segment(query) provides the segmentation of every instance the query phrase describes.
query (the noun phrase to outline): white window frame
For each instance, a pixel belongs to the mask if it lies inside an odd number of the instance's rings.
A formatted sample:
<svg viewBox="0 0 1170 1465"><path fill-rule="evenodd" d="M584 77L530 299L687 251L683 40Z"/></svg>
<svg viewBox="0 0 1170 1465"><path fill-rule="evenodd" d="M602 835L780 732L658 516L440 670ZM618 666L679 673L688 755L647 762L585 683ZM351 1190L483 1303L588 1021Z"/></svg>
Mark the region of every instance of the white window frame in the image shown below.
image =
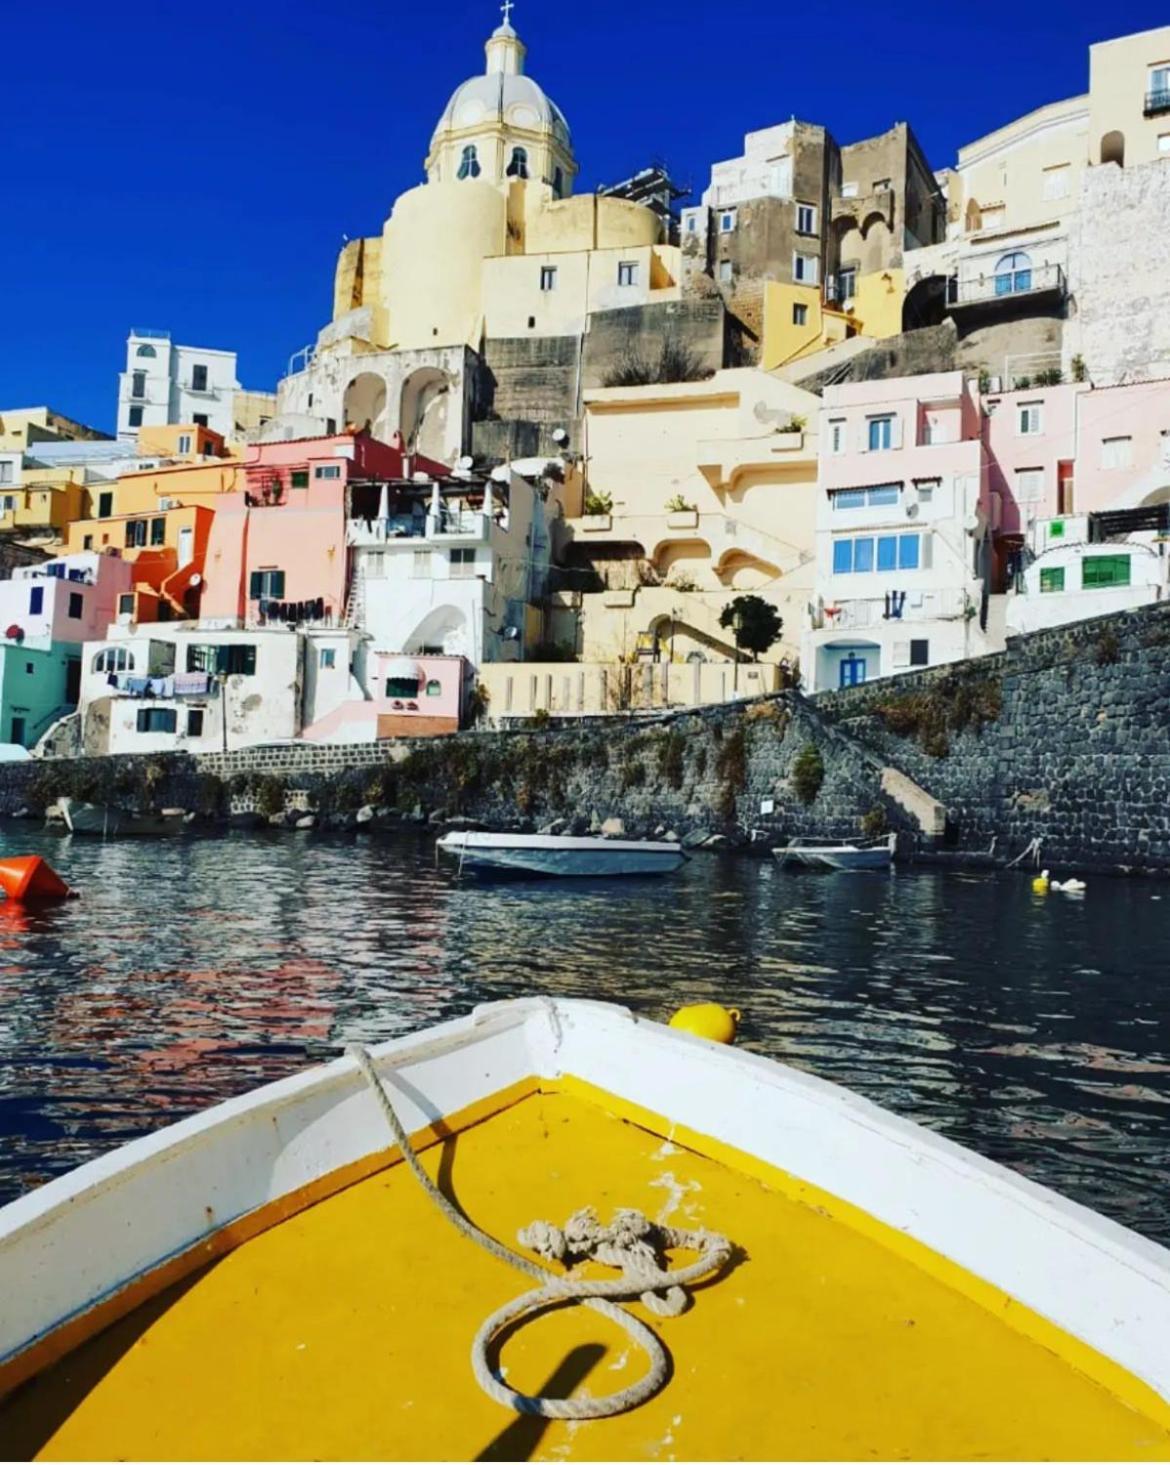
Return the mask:
<svg viewBox="0 0 1170 1465"><path fill-rule="evenodd" d="M316 480L339 480L341 476L341 464L318 464L314 466L313 475Z"/></svg>
<svg viewBox="0 0 1170 1465"><path fill-rule="evenodd" d="M831 418L828 423L827 441L826 450L828 455L835 456L844 454L847 450L847 418Z"/></svg>
<svg viewBox="0 0 1170 1465"><path fill-rule="evenodd" d="M1043 403L1037 400L1017 403L1016 429L1019 436L1030 436L1041 435L1043 431Z"/></svg>
<svg viewBox="0 0 1170 1465"><path fill-rule="evenodd" d="M793 255L792 269L794 282L809 285L817 285L819 277L819 256L804 254L797 251Z"/></svg>
<svg viewBox="0 0 1170 1465"><path fill-rule="evenodd" d="M540 265L540 289L542 293L547 293L556 289L558 268L554 265Z"/></svg>
<svg viewBox="0 0 1170 1465"><path fill-rule="evenodd" d="M737 221L736 216L736 210L732 208L720 211L719 224L719 232L725 234L735 231Z"/></svg>
<svg viewBox="0 0 1170 1465"><path fill-rule="evenodd" d="M476 557L476 551L472 548L454 548L449 551L449 579L461 579L474 578L477 572Z"/></svg>
<svg viewBox="0 0 1170 1465"><path fill-rule="evenodd" d="M1132 467L1132 435L1119 435L1101 439L1100 467L1104 470L1126 469Z"/></svg>
<svg viewBox="0 0 1170 1465"><path fill-rule="evenodd" d="M807 325L807 317L808 307L806 303L798 302L793 302L793 325L802 327Z"/></svg>
<svg viewBox="0 0 1170 1465"><path fill-rule="evenodd" d="M192 434L180 434L178 438L178 452L181 454L189 454L192 450Z"/></svg>
<svg viewBox="0 0 1170 1465"><path fill-rule="evenodd" d="M1069 190L1071 171L1071 164L1066 163L1044 168L1042 174L1042 192L1044 200L1049 201L1065 198L1069 195Z"/></svg>
<svg viewBox="0 0 1170 1465"><path fill-rule="evenodd" d="M412 564L412 579L429 579L432 575L432 553L429 549L417 550L413 550Z"/></svg>
<svg viewBox="0 0 1170 1465"><path fill-rule="evenodd" d="M634 261L618 261L618 286L623 288L634 287L638 284L638 263Z"/></svg>
<svg viewBox="0 0 1170 1465"><path fill-rule="evenodd" d="M1030 466L1015 469L1013 485L1016 503L1020 505L1035 505L1043 502L1045 494L1045 473L1043 467Z"/></svg>
<svg viewBox="0 0 1170 1465"><path fill-rule="evenodd" d="M812 237L817 235L818 210L815 206L799 202L796 205L796 233Z"/></svg>

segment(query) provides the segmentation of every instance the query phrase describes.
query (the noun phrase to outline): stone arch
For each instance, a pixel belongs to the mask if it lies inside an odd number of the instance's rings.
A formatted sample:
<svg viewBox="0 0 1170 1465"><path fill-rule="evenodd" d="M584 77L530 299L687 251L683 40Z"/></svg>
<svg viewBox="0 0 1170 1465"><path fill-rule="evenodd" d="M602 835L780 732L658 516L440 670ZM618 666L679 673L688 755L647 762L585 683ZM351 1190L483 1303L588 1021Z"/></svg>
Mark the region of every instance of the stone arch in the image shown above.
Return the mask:
<svg viewBox="0 0 1170 1465"><path fill-rule="evenodd" d="M1119 130L1111 130L1103 135L1100 142L1100 160L1101 164L1114 163L1124 168L1125 151L1125 141L1124 134Z"/></svg>
<svg viewBox="0 0 1170 1465"><path fill-rule="evenodd" d="M902 308L902 331L909 331L941 323L945 315L947 290L947 278L942 275L929 275L916 282L907 293Z"/></svg>
<svg viewBox="0 0 1170 1465"><path fill-rule="evenodd" d="M420 367L409 374L403 383L400 400L399 426L407 451L439 459L447 457L447 429L453 383L449 374L438 367Z"/></svg>
<svg viewBox="0 0 1170 1465"><path fill-rule="evenodd" d="M384 379L378 374L371 372L362 372L350 381L345 390L343 400L343 421L346 426L352 426L360 431L366 431L376 438L385 439L387 391Z"/></svg>
<svg viewBox="0 0 1170 1465"><path fill-rule="evenodd" d="M403 648L406 655L436 654L473 656L470 630L465 612L450 604L436 607L427 613L404 642Z"/></svg>

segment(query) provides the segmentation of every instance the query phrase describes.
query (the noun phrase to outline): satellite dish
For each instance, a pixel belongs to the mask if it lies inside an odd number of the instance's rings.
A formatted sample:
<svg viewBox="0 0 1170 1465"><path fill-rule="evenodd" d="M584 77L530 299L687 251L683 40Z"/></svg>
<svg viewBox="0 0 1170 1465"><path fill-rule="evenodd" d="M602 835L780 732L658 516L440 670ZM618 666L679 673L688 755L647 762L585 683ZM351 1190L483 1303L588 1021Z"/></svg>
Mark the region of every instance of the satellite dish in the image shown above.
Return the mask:
<svg viewBox="0 0 1170 1465"><path fill-rule="evenodd" d="M559 427L553 430L552 436L554 441L560 445L564 445L568 443L569 439L569 435L564 428Z"/></svg>
<svg viewBox="0 0 1170 1465"><path fill-rule="evenodd" d="M197 573L191 576L189 583L192 587L197 587L202 584L202 576Z"/></svg>
<svg viewBox="0 0 1170 1465"><path fill-rule="evenodd" d="M515 626L505 626L501 634L502 638L506 640L515 640L519 638L519 628Z"/></svg>
<svg viewBox="0 0 1170 1465"><path fill-rule="evenodd" d="M906 517L912 519L917 517L919 513L919 505L916 503L907 503L905 510Z"/></svg>
<svg viewBox="0 0 1170 1465"><path fill-rule="evenodd" d="M464 469L468 469L472 468L475 459L470 455L462 455L457 461L457 467Z"/></svg>
<svg viewBox="0 0 1170 1465"><path fill-rule="evenodd" d="M966 516L963 527L967 533L973 535L978 532L981 522L979 515L974 512Z"/></svg>

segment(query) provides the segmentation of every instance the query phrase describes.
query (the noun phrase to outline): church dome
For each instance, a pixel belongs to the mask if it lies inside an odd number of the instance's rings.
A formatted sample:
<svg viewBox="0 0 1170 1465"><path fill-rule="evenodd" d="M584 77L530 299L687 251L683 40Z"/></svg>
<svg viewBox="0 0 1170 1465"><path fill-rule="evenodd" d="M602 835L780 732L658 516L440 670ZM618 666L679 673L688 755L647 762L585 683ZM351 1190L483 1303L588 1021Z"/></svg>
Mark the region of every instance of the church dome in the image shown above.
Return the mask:
<svg viewBox="0 0 1170 1465"><path fill-rule="evenodd" d="M553 182L553 167L566 183L576 171L567 118L534 79L524 73L526 48L508 19L494 30L485 45L486 64L484 73L470 78L455 89L440 117L431 140L427 174L435 181L437 165L451 145L478 141L476 134L493 135L503 143L513 141L527 148L534 142L542 143L545 181ZM486 160L477 148L476 156L482 165ZM493 182L503 181L489 174Z"/></svg>

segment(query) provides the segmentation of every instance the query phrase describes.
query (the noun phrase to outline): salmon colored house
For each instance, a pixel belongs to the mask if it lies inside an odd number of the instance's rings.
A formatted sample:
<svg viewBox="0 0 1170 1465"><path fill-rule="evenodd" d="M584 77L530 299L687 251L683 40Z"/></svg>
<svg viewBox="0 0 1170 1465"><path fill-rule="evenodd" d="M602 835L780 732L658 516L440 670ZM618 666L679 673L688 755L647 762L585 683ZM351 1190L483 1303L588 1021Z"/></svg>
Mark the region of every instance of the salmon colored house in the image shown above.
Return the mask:
<svg viewBox="0 0 1170 1465"><path fill-rule="evenodd" d="M242 465L243 489L218 497L208 548L201 614L207 619L246 624L338 624L344 617L347 585L346 502L350 485L408 476L411 469L446 474L446 466L404 454L400 439L387 444L362 433L250 445Z"/></svg>

